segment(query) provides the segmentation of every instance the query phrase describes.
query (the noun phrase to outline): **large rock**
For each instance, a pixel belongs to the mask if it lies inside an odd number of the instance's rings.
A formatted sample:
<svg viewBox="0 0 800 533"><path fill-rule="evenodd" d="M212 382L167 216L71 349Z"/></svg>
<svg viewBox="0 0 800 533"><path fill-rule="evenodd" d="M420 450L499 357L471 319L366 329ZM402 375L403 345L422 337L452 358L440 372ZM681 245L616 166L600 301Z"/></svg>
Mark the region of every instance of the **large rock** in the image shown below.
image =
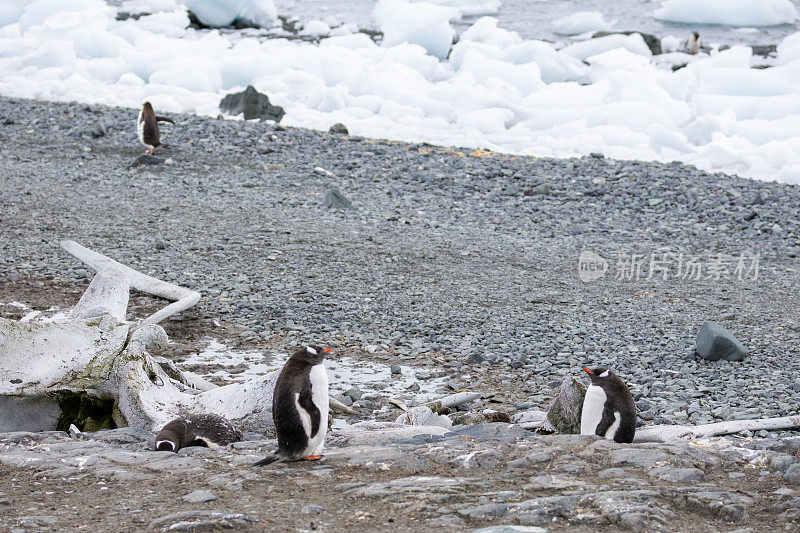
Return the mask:
<svg viewBox="0 0 800 533"><path fill-rule="evenodd" d="M282 107L271 105L267 96L257 91L254 87L250 85L243 92L239 93L229 94L222 99L219 106L222 112L229 115L236 116L243 114L245 120L257 119L274 121L279 124L285 113Z"/></svg>
<svg viewBox="0 0 800 533"><path fill-rule="evenodd" d="M741 361L747 356L747 351L740 341L734 337L732 333L722 326L714 322L706 322L699 330L696 342L696 352L698 356L711 361L716 361L720 359L724 359L730 361Z"/></svg>
<svg viewBox="0 0 800 533"><path fill-rule="evenodd" d="M548 421L561 433L570 434L580 434L581 416L583 402L586 391L585 387L570 376L567 376L560 386L558 395L548 412L547 417Z"/></svg>

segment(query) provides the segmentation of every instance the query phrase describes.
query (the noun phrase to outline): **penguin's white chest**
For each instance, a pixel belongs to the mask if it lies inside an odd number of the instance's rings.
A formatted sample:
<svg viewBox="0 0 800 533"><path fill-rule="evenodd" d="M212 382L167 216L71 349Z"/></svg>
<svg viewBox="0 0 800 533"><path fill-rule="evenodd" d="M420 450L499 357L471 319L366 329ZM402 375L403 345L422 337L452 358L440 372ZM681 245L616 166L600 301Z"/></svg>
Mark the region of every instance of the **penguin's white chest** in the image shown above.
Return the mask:
<svg viewBox="0 0 800 533"><path fill-rule="evenodd" d="M142 115L142 111L140 110L137 120L137 135L140 142L148 146L144 141L143 137L144 131L144 121Z"/></svg>
<svg viewBox="0 0 800 533"><path fill-rule="evenodd" d="M319 411L320 415L320 422L318 432L312 436L311 434L313 430L310 415L300 406L297 397L295 401L300 416L303 427L308 438L308 444L303 455L307 456L312 455L319 455L322 450L328 426L329 402L329 386L327 373L324 364L320 363L312 367L309 373L312 391L312 401Z"/></svg>
<svg viewBox="0 0 800 533"><path fill-rule="evenodd" d="M581 434L586 435L595 435L595 430L601 421L607 398L605 391L601 387L594 385L590 385L587 389L582 409L581 422Z"/></svg>

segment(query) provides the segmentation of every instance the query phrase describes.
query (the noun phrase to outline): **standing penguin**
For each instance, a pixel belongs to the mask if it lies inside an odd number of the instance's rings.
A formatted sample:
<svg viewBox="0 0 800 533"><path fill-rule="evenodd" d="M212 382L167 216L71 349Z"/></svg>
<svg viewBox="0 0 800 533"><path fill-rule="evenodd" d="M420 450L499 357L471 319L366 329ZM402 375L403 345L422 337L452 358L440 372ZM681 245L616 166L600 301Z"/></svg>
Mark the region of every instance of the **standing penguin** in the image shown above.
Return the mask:
<svg viewBox="0 0 800 533"><path fill-rule="evenodd" d="M284 366L276 382L272 408L273 418L277 434L278 446L277 452L256 463L256 467L278 461L314 460L320 457L328 427L329 397L327 372L323 363L324 355L333 348L322 349L318 346L310 345L296 349Z"/></svg>
<svg viewBox="0 0 800 533"><path fill-rule="evenodd" d="M155 450L176 452L183 447L196 446L209 447L210 444L225 445L243 440L243 434L232 423L223 417L215 414L193 414L170 421L157 435L155 442Z"/></svg>
<svg viewBox="0 0 800 533"><path fill-rule="evenodd" d="M636 420L636 409L634 401L628 388L618 376L609 370L601 367L592 370L582 367L590 376L591 383L586 392L582 409L581 420L581 435L596 435L621 443L630 443L634 439Z"/></svg>
<svg viewBox="0 0 800 533"><path fill-rule="evenodd" d="M161 145L158 126L158 122L166 122L174 124L172 119L165 117L156 115L150 102L145 102L140 110L137 121L137 131L138 137L141 143L148 147L147 154L153 155L155 148Z"/></svg>
<svg viewBox="0 0 800 533"><path fill-rule="evenodd" d="M690 35L685 44L685 48L686 52L693 55L697 54L702 46L702 41L698 32L693 30Z"/></svg>

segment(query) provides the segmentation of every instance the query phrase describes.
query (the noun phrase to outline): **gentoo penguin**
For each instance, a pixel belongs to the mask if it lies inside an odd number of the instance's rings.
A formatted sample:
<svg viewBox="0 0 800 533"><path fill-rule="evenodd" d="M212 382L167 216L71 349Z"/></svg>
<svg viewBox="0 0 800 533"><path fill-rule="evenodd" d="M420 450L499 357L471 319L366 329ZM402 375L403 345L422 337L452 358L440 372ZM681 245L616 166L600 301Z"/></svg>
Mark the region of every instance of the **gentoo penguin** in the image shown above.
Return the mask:
<svg viewBox="0 0 800 533"><path fill-rule="evenodd" d="M629 443L633 441L636 421L636 409L634 401L628 388L618 376L609 370L601 367L591 370L585 367L582 369L589 374L591 383L586 392L582 409L581 420L581 435L598 435L607 439L622 443Z"/></svg>
<svg viewBox="0 0 800 533"><path fill-rule="evenodd" d="M702 46L702 41L698 32L694 30L690 35L685 44L685 48L686 52L693 55L698 53L698 52Z"/></svg>
<svg viewBox="0 0 800 533"><path fill-rule="evenodd" d="M155 450L176 452L183 447L196 446L209 447L210 444L225 445L243 440L243 434L232 423L223 417L215 414L193 414L170 421L157 435L155 442Z"/></svg>
<svg viewBox="0 0 800 533"><path fill-rule="evenodd" d="M137 121L137 132L139 140L148 148L147 153L153 156L155 148L161 145L159 135L158 122L167 122L174 124L172 119L165 117L156 115L150 102L145 102L140 110Z"/></svg>
<svg viewBox="0 0 800 533"><path fill-rule="evenodd" d="M290 461L319 459L328 427L329 397L327 372L323 363L324 356L331 348L322 349L318 346L310 345L296 349L284 366L276 382L273 400L272 412L278 440L278 449L276 453L256 463L256 467L278 461Z"/></svg>

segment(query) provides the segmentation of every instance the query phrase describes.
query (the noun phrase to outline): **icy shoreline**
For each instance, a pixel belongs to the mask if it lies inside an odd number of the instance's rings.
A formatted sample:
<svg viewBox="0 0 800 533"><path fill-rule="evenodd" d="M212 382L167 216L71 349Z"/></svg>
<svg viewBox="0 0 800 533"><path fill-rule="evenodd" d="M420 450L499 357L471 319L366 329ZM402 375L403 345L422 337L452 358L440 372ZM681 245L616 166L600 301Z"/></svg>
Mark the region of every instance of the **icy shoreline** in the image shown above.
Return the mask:
<svg viewBox="0 0 800 533"><path fill-rule="evenodd" d="M325 130L334 123L344 123L354 135L488 149L514 154L569 157L599 152L614 158L684 162L709 171L721 171L759 179L792 182L800 181L800 96L795 72L800 72L796 35L785 40L775 59L754 59L751 48L738 46L706 57L674 53L653 56L639 35L617 35L577 42L560 50L543 41L526 40L497 26L497 19L483 18L462 34L447 60L439 61L418 45L403 43L390 47L380 46L364 33L328 37L317 45L280 39L261 41L246 30L236 33L190 29L185 11L165 11L135 19L115 20L116 10L96 0L77 3L76 11L43 14L0 29L0 91L3 95L137 107L147 99L160 111L216 116L221 96L252 84L287 111L286 124ZM690 65L673 72L670 67L683 62ZM91 32L82 29L87 20L96 29ZM765 63L771 68L753 69Z"/></svg>

